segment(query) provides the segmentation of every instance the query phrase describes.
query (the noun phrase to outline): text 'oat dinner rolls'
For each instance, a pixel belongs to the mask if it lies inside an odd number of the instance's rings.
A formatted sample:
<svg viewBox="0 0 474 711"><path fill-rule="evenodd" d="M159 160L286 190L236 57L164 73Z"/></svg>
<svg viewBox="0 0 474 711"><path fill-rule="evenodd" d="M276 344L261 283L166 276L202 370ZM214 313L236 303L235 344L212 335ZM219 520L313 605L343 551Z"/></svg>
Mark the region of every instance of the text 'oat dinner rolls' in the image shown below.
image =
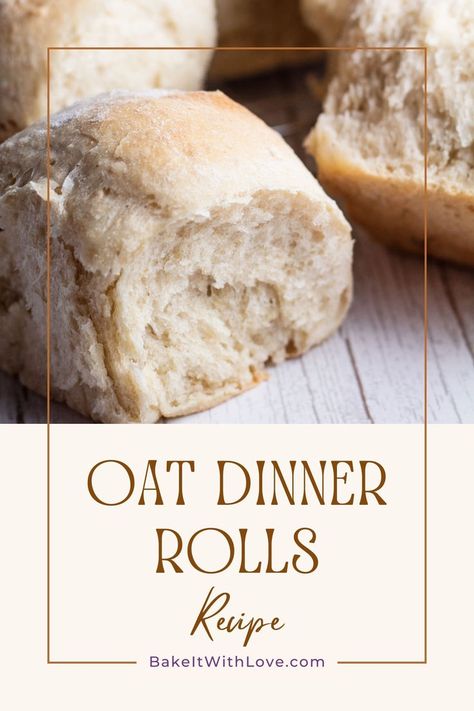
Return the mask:
<svg viewBox="0 0 474 711"><path fill-rule="evenodd" d="M214 46L216 38L215 0L71 0L0 0L0 141L46 115L46 54L48 46L103 46L107 47L178 46ZM159 88L200 89L211 57L212 52L183 50L123 51L108 49L96 51L65 50L51 52L51 99L54 112L82 98L112 89Z"/></svg>
<svg viewBox="0 0 474 711"><path fill-rule="evenodd" d="M323 113L306 144L316 158L321 182L333 194L341 198L349 216L365 227L377 238L389 244L421 252L423 248L424 114L424 57L421 51L359 51L338 53ZM428 46L428 248L431 255L474 266L474 3L461 0L408 0L403 3L380 0L376 3L359 0L339 41L345 46Z"/></svg>
<svg viewBox="0 0 474 711"><path fill-rule="evenodd" d="M115 92L79 104L54 116L51 129L52 261L52 384L54 396L93 418L108 422L150 422L207 408L257 384L263 377L265 364L301 353L326 338L342 321L351 300L352 241L349 227L338 208L281 137L250 112L220 93ZM34 390L45 391L45 298L45 125L41 122L0 145L0 332L0 365Z"/></svg>

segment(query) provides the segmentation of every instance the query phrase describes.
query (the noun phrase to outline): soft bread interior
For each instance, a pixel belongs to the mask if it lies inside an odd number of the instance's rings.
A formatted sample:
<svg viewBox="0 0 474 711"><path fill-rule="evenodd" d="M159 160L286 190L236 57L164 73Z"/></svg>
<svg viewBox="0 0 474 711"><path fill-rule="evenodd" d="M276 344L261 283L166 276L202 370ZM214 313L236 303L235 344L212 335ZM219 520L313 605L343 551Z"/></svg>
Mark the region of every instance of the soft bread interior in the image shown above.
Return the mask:
<svg viewBox="0 0 474 711"><path fill-rule="evenodd" d="M453 193L469 192L474 166L474 89L474 54L470 50L474 43L474 8L462 0L442 0L435 9L428 0L407 0L402 6L383 0L375 4L366 0L358 0L341 42L348 46L369 46L428 47L427 64L428 86L427 107L428 112L429 178ZM389 50L385 51L360 50L338 53L333 77L322 114L309 144L317 154L320 144L332 142L347 162L384 177L395 177L400 180L423 180L424 130L424 59L422 50Z"/></svg>
<svg viewBox="0 0 474 711"><path fill-rule="evenodd" d="M265 366L302 352L327 337L342 321L350 302L351 251L348 230L338 221L331 225L332 214L315 215L314 204L303 195L261 192L248 203L235 204L215 210L211 215L180 225L172 222L125 265L119 275L109 279L100 274L84 278L76 274L73 279L93 325L63 323L62 338L71 339L68 347L77 363L65 372L76 373L94 389L95 417L103 418L101 392L112 387L117 398L114 419L151 422L162 416L176 416L203 409L255 385L262 379ZM94 338L95 376L81 371L82 348L75 335L78 328ZM55 387L68 392L75 384L56 380ZM68 320L63 310L57 317ZM96 298L98 291L104 295L100 301Z"/></svg>
<svg viewBox="0 0 474 711"><path fill-rule="evenodd" d="M434 7L426 0L408 0L402 5L383 0L375 4L365 0L359 0L354 7L341 41L346 46L370 46L427 47L427 123L425 132L424 57L422 49L361 50L338 53L334 63L335 72L329 87L324 109L305 144L318 163L318 177L329 193L339 198L347 215L387 244L422 253L424 248L424 195L425 141L427 150L428 249L434 256L474 264L474 121L474 54L468 51L474 40L474 6L459 0L443 0Z"/></svg>

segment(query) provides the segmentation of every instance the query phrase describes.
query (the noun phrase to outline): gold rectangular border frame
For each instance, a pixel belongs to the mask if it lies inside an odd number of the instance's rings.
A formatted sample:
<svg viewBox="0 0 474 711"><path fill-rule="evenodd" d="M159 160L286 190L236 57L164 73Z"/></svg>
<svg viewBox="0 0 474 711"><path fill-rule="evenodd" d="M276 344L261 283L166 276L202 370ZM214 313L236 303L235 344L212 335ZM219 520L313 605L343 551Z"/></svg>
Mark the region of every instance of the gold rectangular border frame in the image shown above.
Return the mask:
<svg viewBox="0 0 474 711"><path fill-rule="evenodd" d="M424 351L423 384L423 574L423 658L418 660L339 660L337 665L426 665L428 661L428 508L427 500L428 496L428 131L427 108L428 74L428 48L424 46L414 46L402 47L397 46L311 47L177 47L143 46L145 47L61 46L48 46L46 59L47 69L47 172L46 245L47 266L46 315L46 377L47 395L46 400L47 430L47 529L46 533L47 561L47 612L46 657L48 665L137 665L137 660L61 660L51 659L51 564L50 545L51 539L50 506L51 480L50 472L51 450L51 191L50 159L51 155L51 57L52 51L142 50L167 51L171 50L218 51L367 51L416 51L422 53L424 66L424 76L422 89L424 113L423 138L424 160L423 193L423 238L424 242L423 257L423 319L424 323L423 338Z"/></svg>

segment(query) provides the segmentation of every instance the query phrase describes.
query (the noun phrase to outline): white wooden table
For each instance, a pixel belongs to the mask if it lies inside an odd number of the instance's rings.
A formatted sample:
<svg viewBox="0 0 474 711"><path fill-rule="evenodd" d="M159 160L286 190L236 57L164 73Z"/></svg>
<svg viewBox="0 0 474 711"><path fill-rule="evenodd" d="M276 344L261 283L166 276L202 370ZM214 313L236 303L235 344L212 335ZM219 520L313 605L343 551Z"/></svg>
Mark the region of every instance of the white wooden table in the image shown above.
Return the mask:
<svg viewBox="0 0 474 711"><path fill-rule="evenodd" d="M325 343L303 356L270 369L270 379L253 390L210 410L173 421L189 423L421 423L423 418L423 265L421 259L389 250L361 234L356 234L354 275L355 279L355 297L349 316L338 332ZM432 261L429 265L428 413L430 423L474 423L474 272ZM257 79L234 82L223 87L226 92L248 106L281 132L303 159L314 169L301 147L302 140L314 122L320 107L304 80L309 70L280 72ZM27 391L14 379L0 373L0 422L45 422L45 400ZM64 406L54 404L52 421L70 423L88 421Z"/></svg>

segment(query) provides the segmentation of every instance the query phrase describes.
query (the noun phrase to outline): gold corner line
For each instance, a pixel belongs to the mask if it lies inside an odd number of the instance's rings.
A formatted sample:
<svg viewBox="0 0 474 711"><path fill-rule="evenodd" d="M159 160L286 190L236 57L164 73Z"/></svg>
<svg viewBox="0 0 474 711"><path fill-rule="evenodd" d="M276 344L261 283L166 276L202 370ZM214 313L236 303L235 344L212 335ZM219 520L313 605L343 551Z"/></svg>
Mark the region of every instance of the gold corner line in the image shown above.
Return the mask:
<svg viewBox="0 0 474 711"><path fill-rule="evenodd" d="M423 390L424 404L424 443L423 447L424 453L424 509L423 513L424 521L423 531L424 543L423 547L424 567L424 658L426 663L428 658L428 502L428 378L428 306L429 302L428 291L428 147L428 49L425 45L423 54L424 68L423 100L424 114L424 133L423 137L424 153L423 227L424 233L424 281L423 292L424 314L424 386Z"/></svg>
<svg viewBox="0 0 474 711"><path fill-rule="evenodd" d="M50 641L50 611L51 607L50 588L51 567L50 544L51 535L50 518L50 432L51 406L51 361L50 357L51 345L51 257L50 219L51 199L50 193L51 173L51 140L50 132L51 116L50 83L51 64L50 60L51 54L49 46L47 52L47 106L46 155L47 199L46 210L46 276L47 280L46 289L46 409L46 436L47 498L47 613L47 659L49 664L51 650Z"/></svg>
<svg viewBox="0 0 474 711"><path fill-rule="evenodd" d="M423 46L424 77L422 89L423 99L423 151L424 165L423 188L423 240L424 244L423 253L423 340L424 360L423 393L423 536L423 660L409 661L370 661L338 661L337 664L346 665L404 665L428 665L428 659L428 46Z"/></svg>
<svg viewBox="0 0 474 711"><path fill-rule="evenodd" d="M427 48L423 45L419 46L334 46L327 47L311 46L231 46L132 46L61 46L50 46L46 49L53 51L62 50L89 51L108 50L123 51L127 50L136 51L156 50L167 51L248 51L280 51L284 52L303 51L356 51L360 50L369 51L423 51Z"/></svg>
<svg viewBox="0 0 474 711"><path fill-rule="evenodd" d="M383 660L342 661L337 661L337 664L342 665L426 665L428 660L424 659L422 660L389 660L387 661Z"/></svg>
<svg viewBox="0 0 474 711"><path fill-rule="evenodd" d="M424 603L424 660L391 661L375 660L347 660L336 661L341 665L424 665L428 664L428 507L427 499L428 483L428 281L428 107L427 101L428 83L428 46L401 46L307 47L231 47L161 46L139 47L71 46L47 46L47 159L46 253L47 257L46 274L47 281L46 292L46 364L47 466L47 653L47 665L136 665L137 661L113 661L51 660L50 653L50 601L50 574L51 570L50 541L51 536L50 517L51 386L51 213L50 188L51 126L51 51L58 50L202 50L225 51L374 51L422 51L424 60L423 104L424 108L424 203L423 207L424 251L424 282L423 286L424 318L424 402L423 415L424 437Z"/></svg>
<svg viewBox="0 0 474 711"><path fill-rule="evenodd" d="M50 665L136 665L139 663L136 661L116 661L102 660L98 661L94 660L90 661L80 660L52 660L48 659L47 664Z"/></svg>

